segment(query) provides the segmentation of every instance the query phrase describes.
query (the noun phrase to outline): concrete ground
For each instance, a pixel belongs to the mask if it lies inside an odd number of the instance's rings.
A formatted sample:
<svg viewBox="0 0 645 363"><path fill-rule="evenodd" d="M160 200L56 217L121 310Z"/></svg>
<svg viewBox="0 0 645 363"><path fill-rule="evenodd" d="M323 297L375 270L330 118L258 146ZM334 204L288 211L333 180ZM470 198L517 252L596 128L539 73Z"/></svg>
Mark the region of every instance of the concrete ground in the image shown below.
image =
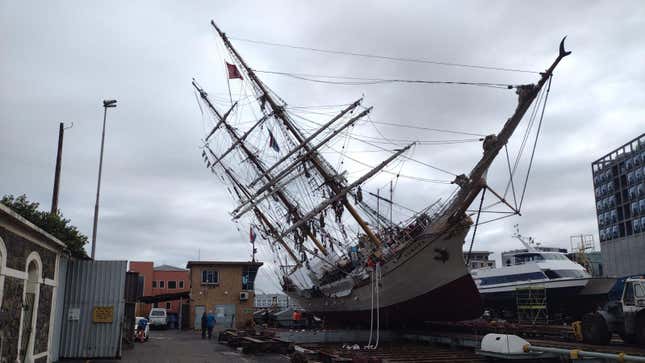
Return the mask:
<svg viewBox="0 0 645 363"><path fill-rule="evenodd" d="M202 340L199 332L187 331L182 332L175 330L151 330L149 340L144 343L135 343L134 349L123 350L122 359L113 361L101 361L101 363L107 362L122 363L172 363L195 362L199 363L224 362L230 363L241 362L261 362L276 363L289 362L289 357L277 354L247 355L217 342L217 337L213 336L212 340Z"/></svg>

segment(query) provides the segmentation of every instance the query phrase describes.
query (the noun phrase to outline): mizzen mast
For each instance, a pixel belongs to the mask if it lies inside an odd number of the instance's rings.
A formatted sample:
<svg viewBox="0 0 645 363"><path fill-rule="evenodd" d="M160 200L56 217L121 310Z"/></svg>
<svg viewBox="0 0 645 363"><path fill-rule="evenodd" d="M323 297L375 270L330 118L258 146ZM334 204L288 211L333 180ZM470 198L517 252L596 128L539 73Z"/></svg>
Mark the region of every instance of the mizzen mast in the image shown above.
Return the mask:
<svg viewBox="0 0 645 363"><path fill-rule="evenodd" d="M333 178L333 174L326 169L331 167L325 164L319 153L318 153L310 147L302 133L289 118L285 112L283 107L276 102L265 86L232 45L225 33L221 31L212 20L211 24L218 33L230 53L242 67L255 87L261 94L261 101L267 103L277 118L281 120L286 128L307 153L311 153L309 159L333 192L337 195L342 192L342 183ZM347 198L341 198L341 203L350 214L356 221L376 247L376 253L378 256L382 242L370 228Z"/></svg>
<svg viewBox="0 0 645 363"><path fill-rule="evenodd" d="M223 125L235 144L239 146L239 147L252 163L259 172L264 174L264 177L271 183L273 179L269 174L265 173L266 169L264 165L260 162L254 153L250 151L235 129L230 125L225 120L209 100L205 91L199 87L194 80L192 83L195 89L199 92L200 96L207 104L209 108L221 121L217 123ZM277 191L277 196L282 203L286 208L288 213L293 213L298 218L301 216L297 206L291 202L284 192L280 191ZM325 255L328 255L327 250L313 234L309 229L304 229L307 235L321 252Z"/></svg>

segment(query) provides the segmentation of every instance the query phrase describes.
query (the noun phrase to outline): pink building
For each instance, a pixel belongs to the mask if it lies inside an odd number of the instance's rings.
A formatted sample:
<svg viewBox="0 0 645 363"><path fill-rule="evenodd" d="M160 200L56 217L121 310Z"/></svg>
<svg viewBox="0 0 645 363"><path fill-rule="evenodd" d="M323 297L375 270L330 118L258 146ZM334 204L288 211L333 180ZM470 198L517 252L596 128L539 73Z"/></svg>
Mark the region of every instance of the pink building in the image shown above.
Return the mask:
<svg viewBox="0 0 645 363"><path fill-rule="evenodd" d="M190 291L189 270L168 265L153 266L153 262L145 261L131 261L129 271L134 272L138 272L143 278L143 292L144 296L153 296ZM158 307L165 308L170 312L179 313L179 300L175 300L166 302L151 304L138 304L136 312L138 316L147 316L152 307Z"/></svg>

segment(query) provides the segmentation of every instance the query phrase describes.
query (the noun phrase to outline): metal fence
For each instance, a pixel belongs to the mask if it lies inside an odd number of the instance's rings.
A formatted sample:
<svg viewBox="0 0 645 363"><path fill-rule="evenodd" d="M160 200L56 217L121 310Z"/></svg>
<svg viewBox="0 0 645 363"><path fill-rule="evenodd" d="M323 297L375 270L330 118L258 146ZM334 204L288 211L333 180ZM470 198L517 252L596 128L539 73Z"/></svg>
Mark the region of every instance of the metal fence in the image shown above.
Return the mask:
<svg viewBox="0 0 645 363"><path fill-rule="evenodd" d="M68 264L65 291L65 301L63 309L60 350L59 354L61 358L85 359L90 358L117 358L121 356L121 345L124 311L124 296L126 277L127 261L114 261L70 260Z"/></svg>

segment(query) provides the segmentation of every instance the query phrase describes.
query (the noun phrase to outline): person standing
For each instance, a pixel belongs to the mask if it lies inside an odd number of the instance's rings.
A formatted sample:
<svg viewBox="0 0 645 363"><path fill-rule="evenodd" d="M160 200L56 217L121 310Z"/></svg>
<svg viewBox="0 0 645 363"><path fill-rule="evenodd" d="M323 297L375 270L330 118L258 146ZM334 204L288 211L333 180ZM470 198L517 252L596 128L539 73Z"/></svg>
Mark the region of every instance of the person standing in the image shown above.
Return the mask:
<svg viewBox="0 0 645 363"><path fill-rule="evenodd" d="M206 338L207 326L207 315L205 310L201 318L201 331L202 339L204 339Z"/></svg>
<svg viewBox="0 0 645 363"><path fill-rule="evenodd" d="M209 310L207 318L208 340L209 338L209 341L212 337L213 328L214 328L216 322L215 317L212 310Z"/></svg>

